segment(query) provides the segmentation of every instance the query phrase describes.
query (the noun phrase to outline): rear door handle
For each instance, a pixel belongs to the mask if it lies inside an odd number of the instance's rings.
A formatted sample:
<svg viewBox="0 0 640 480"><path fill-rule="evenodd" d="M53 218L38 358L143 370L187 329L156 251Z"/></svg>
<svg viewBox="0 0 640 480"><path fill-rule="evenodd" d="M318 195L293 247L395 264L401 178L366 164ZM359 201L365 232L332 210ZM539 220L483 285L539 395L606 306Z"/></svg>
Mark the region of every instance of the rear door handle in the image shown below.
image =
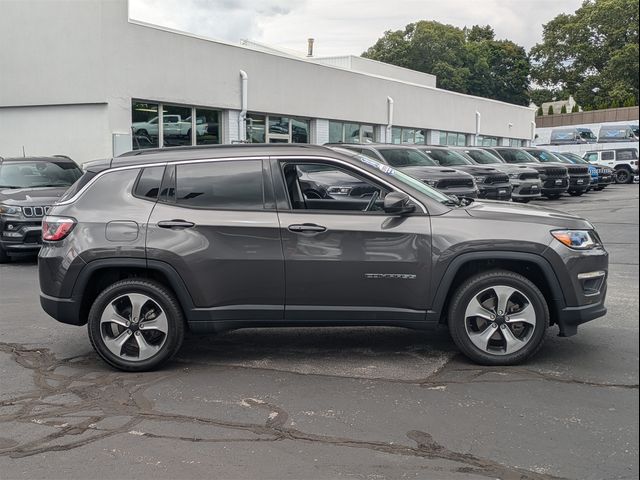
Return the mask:
<svg viewBox="0 0 640 480"><path fill-rule="evenodd" d="M320 233L324 232L328 229L323 226L315 224L310 224L306 223L304 224L295 224L288 227L289 231L296 233Z"/></svg>
<svg viewBox="0 0 640 480"><path fill-rule="evenodd" d="M168 229L184 229L191 228L195 227L195 223L183 220L169 220L165 221L161 221L157 223L158 227Z"/></svg>

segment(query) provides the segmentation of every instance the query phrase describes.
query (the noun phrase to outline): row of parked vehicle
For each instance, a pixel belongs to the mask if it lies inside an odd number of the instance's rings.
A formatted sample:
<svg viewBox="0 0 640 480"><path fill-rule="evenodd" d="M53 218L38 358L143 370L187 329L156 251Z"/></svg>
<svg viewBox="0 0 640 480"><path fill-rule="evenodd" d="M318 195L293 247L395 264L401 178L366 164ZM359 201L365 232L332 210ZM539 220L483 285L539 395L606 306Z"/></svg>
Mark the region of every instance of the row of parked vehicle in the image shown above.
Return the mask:
<svg viewBox="0 0 640 480"><path fill-rule="evenodd" d="M364 156L405 173L449 196L521 202L525 203L540 197L555 199L566 193L578 197L591 190L600 191L612 183L630 183L638 171L638 150L623 149L586 154L586 160L573 153L558 153L539 148L490 147L453 147L381 144L326 144L331 148L344 154ZM81 170L69 157L55 156L43 158L30 158L0 159L0 262L6 262L10 256L38 251L41 240L41 220L50 207L82 174ZM349 177L334 171L317 170L301 168L300 173L305 199L365 198L372 193Z"/></svg>
<svg viewBox="0 0 640 480"><path fill-rule="evenodd" d="M328 144L332 149L364 155L402 171L447 194L463 197L522 202L526 203L540 197L556 199L565 193L579 197L590 190L601 190L617 180L615 171L609 167L590 163L575 154L551 152L540 148L489 147L452 147L376 144ZM309 174L310 185L309 194L321 197L327 194L325 185L335 183L335 178L322 178L321 174ZM637 159L634 167L637 173Z"/></svg>
<svg viewBox="0 0 640 480"><path fill-rule="evenodd" d="M582 127L569 127L553 129L550 138L550 145L565 145L580 144L603 143L639 142L639 125L605 125L601 126L597 137L590 128Z"/></svg>

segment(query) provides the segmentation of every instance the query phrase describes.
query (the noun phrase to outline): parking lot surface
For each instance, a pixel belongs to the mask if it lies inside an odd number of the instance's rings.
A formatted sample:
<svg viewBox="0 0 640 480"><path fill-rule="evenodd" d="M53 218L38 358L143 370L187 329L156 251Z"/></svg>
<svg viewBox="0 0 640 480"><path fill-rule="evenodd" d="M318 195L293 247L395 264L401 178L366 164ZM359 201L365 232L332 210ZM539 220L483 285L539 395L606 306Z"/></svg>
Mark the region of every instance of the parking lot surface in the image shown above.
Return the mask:
<svg viewBox="0 0 640 480"><path fill-rule="evenodd" d="M535 202L542 206L579 214L595 224L611 256L607 316L582 326L574 338L557 338L557 329L551 328L542 351L524 366L492 368L475 366L458 354L447 332L418 332L394 328L272 329L234 331L213 337L188 337L176 359L159 372L139 374L120 373L107 367L91 349L85 329L59 324L39 309L36 261L26 260L0 266L0 478L128 478L393 479L404 478L599 479L638 478L638 185L624 185L576 198Z"/></svg>

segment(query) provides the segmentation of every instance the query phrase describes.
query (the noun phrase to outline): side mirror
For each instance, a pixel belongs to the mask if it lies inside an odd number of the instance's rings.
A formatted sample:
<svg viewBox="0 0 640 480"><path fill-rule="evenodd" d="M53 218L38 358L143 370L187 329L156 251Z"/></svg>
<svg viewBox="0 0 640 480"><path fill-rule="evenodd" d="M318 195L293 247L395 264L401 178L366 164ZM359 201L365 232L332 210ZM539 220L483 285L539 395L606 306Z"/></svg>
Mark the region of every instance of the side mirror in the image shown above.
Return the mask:
<svg viewBox="0 0 640 480"><path fill-rule="evenodd" d="M384 201L384 211L389 214L396 215L405 215L414 212L416 206L412 204L409 196L403 193L395 192L391 192L385 196Z"/></svg>

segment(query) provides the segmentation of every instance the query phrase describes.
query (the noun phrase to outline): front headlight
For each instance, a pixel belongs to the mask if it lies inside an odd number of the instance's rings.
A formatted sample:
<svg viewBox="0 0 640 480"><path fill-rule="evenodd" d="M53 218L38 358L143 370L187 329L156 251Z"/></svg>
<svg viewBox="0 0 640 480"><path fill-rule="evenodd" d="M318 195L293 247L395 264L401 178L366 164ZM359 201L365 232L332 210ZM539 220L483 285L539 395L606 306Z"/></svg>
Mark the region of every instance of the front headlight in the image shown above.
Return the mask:
<svg viewBox="0 0 640 480"><path fill-rule="evenodd" d="M474 179L477 184L481 184L485 182L486 177L482 176L474 176Z"/></svg>
<svg viewBox="0 0 640 480"><path fill-rule="evenodd" d="M601 245L600 241L593 231L587 230L556 230L551 232L554 238L570 248L580 250L589 250Z"/></svg>
<svg viewBox="0 0 640 480"><path fill-rule="evenodd" d="M508 175L510 179L519 179L520 175L519 173L509 173Z"/></svg>
<svg viewBox="0 0 640 480"><path fill-rule="evenodd" d="M0 204L0 214L11 215L19 215L21 212L21 207L16 206L4 205Z"/></svg>
<svg viewBox="0 0 640 480"><path fill-rule="evenodd" d="M424 183L432 187L436 187L438 183L438 181L436 180L430 180L426 179L422 181L424 182Z"/></svg>

